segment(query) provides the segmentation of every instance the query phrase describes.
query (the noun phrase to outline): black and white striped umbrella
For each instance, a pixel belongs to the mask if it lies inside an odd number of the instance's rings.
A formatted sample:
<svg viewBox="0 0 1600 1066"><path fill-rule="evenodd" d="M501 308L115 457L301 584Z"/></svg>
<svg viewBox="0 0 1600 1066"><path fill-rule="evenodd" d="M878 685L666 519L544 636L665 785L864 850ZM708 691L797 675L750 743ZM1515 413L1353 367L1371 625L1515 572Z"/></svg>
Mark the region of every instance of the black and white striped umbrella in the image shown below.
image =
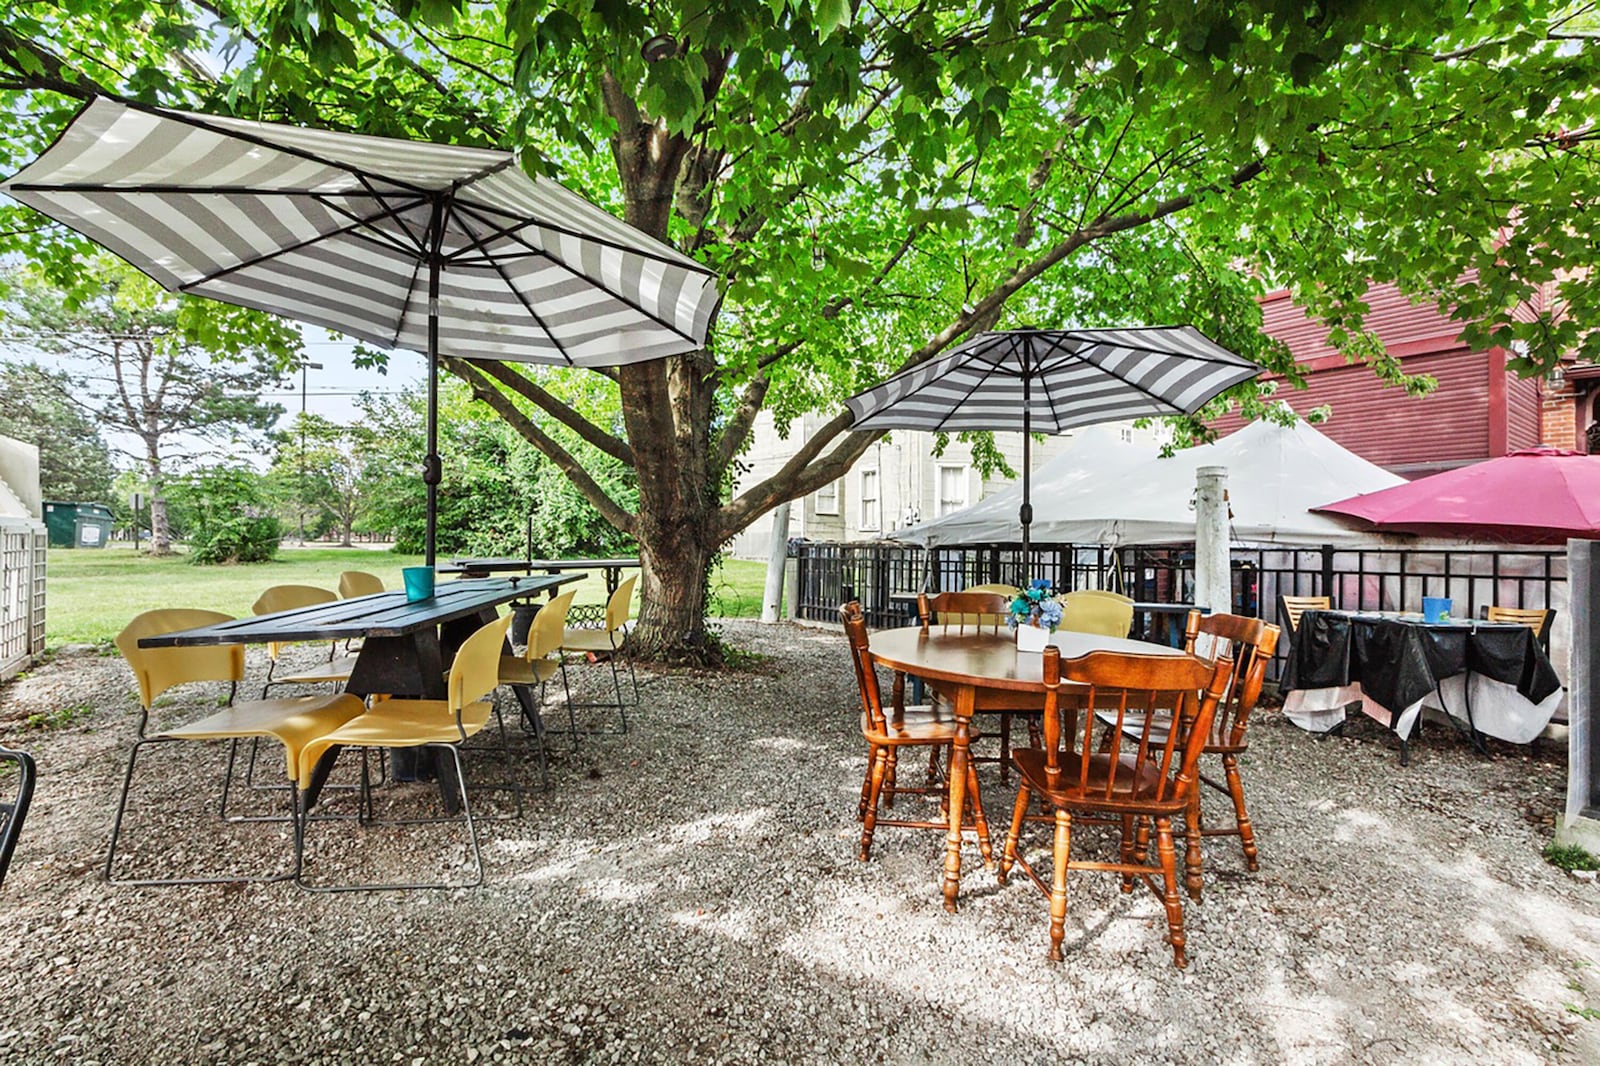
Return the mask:
<svg viewBox="0 0 1600 1066"><path fill-rule="evenodd" d="M1053 433L1104 422L1195 412L1226 389L1261 374L1263 368L1221 347L1191 326L1068 330L1022 329L979 333L946 353L904 371L846 401L857 430L914 429L936 432L974 430L1019 431L1023 433L1023 500L1020 517L1025 567L1032 516L1029 499L1031 432Z"/></svg>
<svg viewBox="0 0 1600 1066"><path fill-rule="evenodd" d="M42 157L0 186L0 191L103 244L174 292L198 294L316 324L382 347L425 351L430 359L428 556L431 563L438 464L433 430L438 356L597 367L627 364L690 352L701 348L720 299L713 272L548 179L527 176L506 152L365 136L143 107L98 98L90 102Z"/></svg>

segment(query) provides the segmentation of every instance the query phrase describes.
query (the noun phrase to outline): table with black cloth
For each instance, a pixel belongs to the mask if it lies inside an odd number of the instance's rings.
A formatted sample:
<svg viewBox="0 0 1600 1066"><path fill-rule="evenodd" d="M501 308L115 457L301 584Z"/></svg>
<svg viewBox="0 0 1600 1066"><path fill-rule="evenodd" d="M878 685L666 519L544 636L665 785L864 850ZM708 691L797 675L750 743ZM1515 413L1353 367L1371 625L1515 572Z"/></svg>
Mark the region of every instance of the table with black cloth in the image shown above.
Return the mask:
<svg viewBox="0 0 1600 1066"><path fill-rule="evenodd" d="M1301 727L1321 733L1343 723L1345 706L1360 702L1362 711L1395 731L1404 745L1412 735L1425 706L1442 711L1473 732L1525 745L1538 737L1565 698L1558 676L1531 629L1522 625L1456 620L1430 624L1417 617L1358 612L1307 611L1296 631L1283 682L1286 715Z"/></svg>

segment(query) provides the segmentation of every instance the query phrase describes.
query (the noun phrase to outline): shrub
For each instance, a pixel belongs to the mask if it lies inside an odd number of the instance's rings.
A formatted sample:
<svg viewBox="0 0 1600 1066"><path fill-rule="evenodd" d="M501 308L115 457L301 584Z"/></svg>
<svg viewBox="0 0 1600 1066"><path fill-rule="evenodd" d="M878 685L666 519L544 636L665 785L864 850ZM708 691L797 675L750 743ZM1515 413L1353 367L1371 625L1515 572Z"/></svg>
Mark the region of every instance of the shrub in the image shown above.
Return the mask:
<svg viewBox="0 0 1600 1066"><path fill-rule="evenodd" d="M262 477L250 469L236 467L217 467L202 470L173 482L169 490L170 503L179 513L191 547L191 562L202 564L266 562L275 556L283 533L282 524L268 513Z"/></svg>

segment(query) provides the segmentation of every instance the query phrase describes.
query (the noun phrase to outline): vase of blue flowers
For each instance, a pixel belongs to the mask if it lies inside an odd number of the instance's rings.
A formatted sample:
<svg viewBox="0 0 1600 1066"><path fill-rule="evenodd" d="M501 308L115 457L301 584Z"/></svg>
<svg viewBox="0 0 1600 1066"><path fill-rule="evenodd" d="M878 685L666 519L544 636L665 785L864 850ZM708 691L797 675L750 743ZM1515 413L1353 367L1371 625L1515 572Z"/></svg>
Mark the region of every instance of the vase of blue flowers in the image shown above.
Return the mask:
<svg viewBox="0 0 1600 1066"><path fill-rule="evenodd" d="M1035 579L1011 601L1008 613L1008 624L1016 631L1018 651L1042 653L1062 619L1062 604L1054 597L1051 582L1047 579Z"/></svg>

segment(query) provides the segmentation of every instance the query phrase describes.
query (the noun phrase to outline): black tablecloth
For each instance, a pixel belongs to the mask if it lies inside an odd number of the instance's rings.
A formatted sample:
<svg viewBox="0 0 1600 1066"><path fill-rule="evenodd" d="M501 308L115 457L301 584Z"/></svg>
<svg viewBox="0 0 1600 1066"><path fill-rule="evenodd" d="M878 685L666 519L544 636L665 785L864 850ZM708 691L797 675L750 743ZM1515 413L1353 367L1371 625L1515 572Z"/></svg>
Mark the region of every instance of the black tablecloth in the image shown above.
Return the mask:
<svg viewBox="0 0 1600 1066"><path fill-rule="evenodd" d="M1523 625L1485 623L1433 625L1411 620L1354 615L1329 611L1307 611L1293 639L1283 690L1332 688L1359 683L1365 693L1380 704L1396 710L1409 707L1436 690L1442 679L1464 673L1476 673L1511 686L1532 703L1539 704L1560 688L1560 680L1531 629Z"/></svg>

